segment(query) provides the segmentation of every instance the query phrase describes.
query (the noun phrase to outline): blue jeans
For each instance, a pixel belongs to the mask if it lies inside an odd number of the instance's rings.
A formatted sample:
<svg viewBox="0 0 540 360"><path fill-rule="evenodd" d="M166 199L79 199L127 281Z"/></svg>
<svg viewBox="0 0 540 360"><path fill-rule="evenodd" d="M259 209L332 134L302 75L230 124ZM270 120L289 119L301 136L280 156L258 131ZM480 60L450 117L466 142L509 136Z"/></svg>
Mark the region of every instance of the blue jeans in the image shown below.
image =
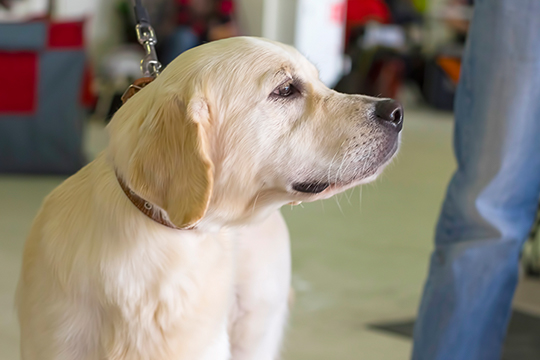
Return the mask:
<svg viewBox="0 0 540 360"><path fill-rule="evenodd" d="M414 333L413 360L495 360L500 358L511 310L511 304L518 278L520 252L534 219L540 192L540 0L475 0L475 11L463 60L462 71L455 104L455 124L454 145L458 168L449 185L436 231L435 247Z"/></svg>

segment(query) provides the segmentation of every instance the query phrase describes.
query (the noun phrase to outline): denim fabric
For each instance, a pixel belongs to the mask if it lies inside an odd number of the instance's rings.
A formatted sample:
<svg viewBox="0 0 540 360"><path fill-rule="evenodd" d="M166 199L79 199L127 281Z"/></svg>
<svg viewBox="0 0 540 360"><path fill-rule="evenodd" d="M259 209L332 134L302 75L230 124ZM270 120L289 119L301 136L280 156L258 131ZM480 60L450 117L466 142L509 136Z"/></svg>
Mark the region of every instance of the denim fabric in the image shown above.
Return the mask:
<svg viewBox="0 0 540 360"><path fill-rule="evenodd" d="M499 360L509 318L512 299L518 279L519 254L534 219L540 192L540 0L476 0L475 12L463 61L461 77L455 104L455 124L454 145L458 168L449 185L436 231L435 244L414 335L413 360Z"/></svg>

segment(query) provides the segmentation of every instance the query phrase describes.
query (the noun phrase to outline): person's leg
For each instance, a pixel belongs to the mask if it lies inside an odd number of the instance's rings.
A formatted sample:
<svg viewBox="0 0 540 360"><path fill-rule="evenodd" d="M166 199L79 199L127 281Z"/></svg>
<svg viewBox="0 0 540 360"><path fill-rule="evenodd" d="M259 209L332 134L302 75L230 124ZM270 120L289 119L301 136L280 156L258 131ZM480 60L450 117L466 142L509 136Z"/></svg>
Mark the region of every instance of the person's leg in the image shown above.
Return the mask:
<svg viewBox="0 0 540 360"><path fill-rule="evenodd" d="M456 125L454 143L458 168L450 183L436 232L435 247L415 329L413 360L499 360L510 313L511 302L517 282L520 250L534 219L540 190L540 0L476 0L475 13L464 58L461 77L455 105Z"/></svg>

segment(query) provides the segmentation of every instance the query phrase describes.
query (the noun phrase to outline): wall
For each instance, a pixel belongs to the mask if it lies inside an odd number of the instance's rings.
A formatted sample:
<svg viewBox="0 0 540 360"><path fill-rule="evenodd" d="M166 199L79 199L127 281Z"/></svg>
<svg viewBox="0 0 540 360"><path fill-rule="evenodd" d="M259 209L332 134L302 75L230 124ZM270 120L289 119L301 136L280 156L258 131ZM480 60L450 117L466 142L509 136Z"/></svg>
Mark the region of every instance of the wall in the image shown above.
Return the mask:
<svg viewBox="0 0 540 360"><path fill-rule="evenodd" d="M263 16L264 0L236 0L236 12L237 20L242 31L244 35L257 36L262 36L262 21Z"/></svg>
<svg viewBox="0 0 540 360"><path fill-rule="evenodd" d="M295 24L296 11L298 4L298 0L236 0L237 14L237 19L244 35L263 37L293 45L294 44Z"/></svg>

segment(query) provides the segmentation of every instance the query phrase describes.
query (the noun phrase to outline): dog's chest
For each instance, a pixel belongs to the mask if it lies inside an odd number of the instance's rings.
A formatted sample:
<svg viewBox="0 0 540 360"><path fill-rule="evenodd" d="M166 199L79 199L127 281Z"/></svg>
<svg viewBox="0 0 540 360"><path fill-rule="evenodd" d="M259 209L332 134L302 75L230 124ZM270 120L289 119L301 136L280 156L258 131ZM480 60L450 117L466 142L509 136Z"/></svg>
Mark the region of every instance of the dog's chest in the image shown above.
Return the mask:
<svg viewBox="0 0 540 360"><path fill-rule="evenodd" d="M160 334L154 341L157 346L160 342L175 343L183 336L192 339L199 338L211 338L219 328L225 328L234 290L234 257L232 245L227 237L220 234L212 236L198 236L194 234L176 239L158 239L152 244L132 249L123 255L126 261L119 261L117 271L109 271L117 275L105 290L108 297L114 297L126 324L132 331L142 334Z"/></svg>
<svg viewBox="0 0 540 360"><path fill-rule="evenodd" d="M159 301L165 304L171 304L172 317L181 316L181 312L190 313L196 317L200 315L206 317L211 313L215 314L217 319L226 308L226 304L230 303L234 284L234 254L230 241L226 236L218 234L201 237L191 242L180 246L176 244L163 254L164 258L162 270L159 276Z"/></svg>

